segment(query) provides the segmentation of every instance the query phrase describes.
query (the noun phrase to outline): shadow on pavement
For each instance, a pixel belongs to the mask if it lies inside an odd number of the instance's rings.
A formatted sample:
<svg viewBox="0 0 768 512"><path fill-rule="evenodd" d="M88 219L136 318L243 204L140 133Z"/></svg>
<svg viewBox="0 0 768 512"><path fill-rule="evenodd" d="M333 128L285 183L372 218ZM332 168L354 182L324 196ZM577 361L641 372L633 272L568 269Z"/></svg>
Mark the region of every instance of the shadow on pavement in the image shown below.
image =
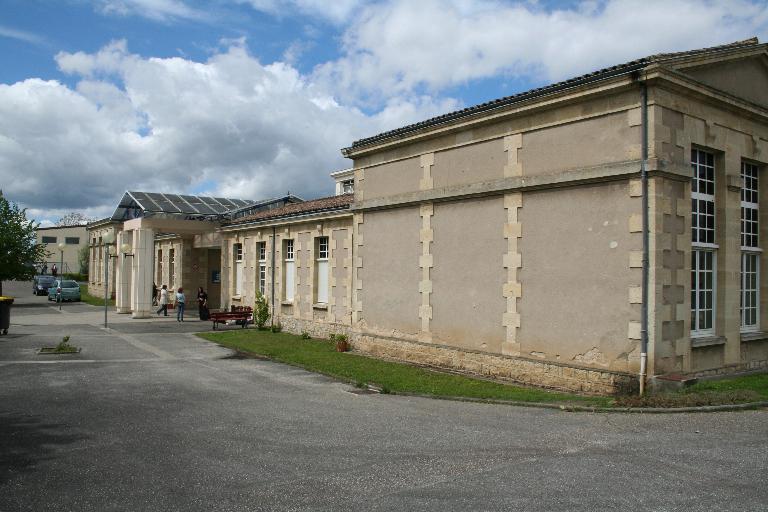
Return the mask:
<svg viewBox="0 0 768 512"><path fill-rule="evenodd" d="M0 412L0 485L22 473L35 472L35 466L40 462L51 460L56 457L55 452L59 446L67 445L85 439L85 436L77 434L66 434L61 431L67 427L60 424L45 423L33 416Z"/></svg>

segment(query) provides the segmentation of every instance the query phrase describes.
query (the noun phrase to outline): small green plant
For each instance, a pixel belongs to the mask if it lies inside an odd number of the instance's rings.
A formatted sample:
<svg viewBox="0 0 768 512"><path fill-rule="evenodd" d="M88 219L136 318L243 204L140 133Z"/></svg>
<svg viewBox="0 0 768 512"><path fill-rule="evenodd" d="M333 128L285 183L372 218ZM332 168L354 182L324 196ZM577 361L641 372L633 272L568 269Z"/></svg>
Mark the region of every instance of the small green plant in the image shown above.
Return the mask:
<svg viewBox="0 0 768 512"><path fill-rule="evenodd" d="M336 334L334 333L330 333L328 337L329 340L331 341L335 341L336 339Z"/></svg>
<svg viewBox="0 0 768 512"><path fill-rule="evenodd" d="M270 316L268 303L266 297L257 290L256 295L254 311L254 322L259 329L263 329Z"/></svg>
<svg viewBox="0 0 768 512"><path fill-rule="evenodd" d="M337 341L348 342L348 336L345 334L338 334L335 336L335 340Z"/></svg>
<svg viewBox="0 0 768 512"><path fill-rule="evenodd" d="M278 323L273 325L272 324L271 331L274 333L278 333L282 331L282 326L280 322L278 320Z"/></svg>
<svg viewBox="0 0 768 512"><path fill-rule="evenodd" d="M62 352L66 353L71 352L76 352L77 348L69 344L70 336L64 336L61 342L59 342L55 348L55 352Z"/></svg>
<svg viewBox="0 0 768 512"><path fill-rule="evenodd" d="M303 339L311 339L310 333L308 331L304 330L303 332L302 330L301 337Z"/></svg>

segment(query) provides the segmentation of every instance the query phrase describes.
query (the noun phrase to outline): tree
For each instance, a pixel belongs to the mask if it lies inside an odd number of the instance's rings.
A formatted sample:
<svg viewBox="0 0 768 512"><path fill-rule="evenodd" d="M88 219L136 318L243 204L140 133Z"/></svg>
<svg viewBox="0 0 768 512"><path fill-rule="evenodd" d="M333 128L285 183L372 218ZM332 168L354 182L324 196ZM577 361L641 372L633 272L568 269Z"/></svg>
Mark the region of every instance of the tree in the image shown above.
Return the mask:
<svg viewBox="0 0 768 512"><path fill-rule="evenodd" d="M90 247L87 245L85 245L79 249L78 253L79 273L84 275L89 273L89 267Z"/></svg>
<svg viewBox="0 0 768 512"><path fill-rule="evenodd" d="M78 226L87 224L95 219L93 219L88 217L81 213L77 212L72 212L62 217L56 222L56 226L60 227L73 226Z"/></svg>
<svg viewBox="0 0 768 512"><path fill-rule="evenodd" d="M16 203L11 203L5 198L0 189L0 295L2 295L2 282L6 280L27 280L32 278L36 271L33 263L43 260L48 254L44 245L37 243L36 236L37 224L33 221L26 219L26 209L20 209Z"/></svg>

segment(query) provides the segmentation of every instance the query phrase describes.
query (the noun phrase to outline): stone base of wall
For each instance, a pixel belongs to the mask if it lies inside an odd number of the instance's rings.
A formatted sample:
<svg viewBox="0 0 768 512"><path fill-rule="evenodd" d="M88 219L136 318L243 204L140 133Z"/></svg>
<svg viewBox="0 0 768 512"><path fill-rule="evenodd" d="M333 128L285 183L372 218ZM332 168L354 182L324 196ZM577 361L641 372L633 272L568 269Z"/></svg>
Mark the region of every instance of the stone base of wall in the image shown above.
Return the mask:
<svg viewBox="0 0 768 512"><path fill-rule="evenodd" d="M350 334L350 326L336 323L326 323L309 320L299 319L292 316L282 315L276 318L276 321L279 321L284 331L296 334L300 334L305 331L315 338L328 338L330 334Z"/></svg>
<svg viewBox="0 0 768 512"><path fill-rule="evenodd" d="M353 332L351 336L351 342L353 350L379 357L398 360L432 367L455 370L470 374L507 380L519 383L560 390L605 395L635 393L639 385L637 377L630 374L583 367L577 367L537 360L472 351L463 350L448 346L408 341L398 339Z"/></svg>
<svg viewBox="0 0 768 512"><path fill-rule="evenodd" d="M724 376L732 375L736 376L741 373L751 373L763 371L768 371L768 360L755 360L757 361L742 362L742 363L694 372L690 374L686 374L686 376L703 378L707 377Z"/></svg>

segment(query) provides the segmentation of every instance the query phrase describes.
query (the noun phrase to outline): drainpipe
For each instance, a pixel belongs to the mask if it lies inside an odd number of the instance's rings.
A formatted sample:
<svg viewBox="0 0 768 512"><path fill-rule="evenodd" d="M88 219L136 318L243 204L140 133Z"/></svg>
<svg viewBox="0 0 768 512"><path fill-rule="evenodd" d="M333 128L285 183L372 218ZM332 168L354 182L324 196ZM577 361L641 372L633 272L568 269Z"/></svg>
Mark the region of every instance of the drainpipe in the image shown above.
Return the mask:
<svg viewBox="0 0 768 512"><path fill-rule="evenodd" d="M641 303L641 349L640 360L639 391L641 396L645 394L647 367L648 337L648 306L649 284L649 212L648 181L648 120L647 87L646 83L641 81L640 85L641 93L641 128L642 134L641 151L642 155L641 170L642 198L642 277L641 292L642 296Z"/></svg>
<svg viewBox="0 0 768 512"><path fill-rule="evenodd" d="M272 313L270 316L270 325L274 326L275 297L275 262L276 258L275 254L276 250L276 228L274 225L272 228L272 237L271 260L271 295Z"/></svg>

